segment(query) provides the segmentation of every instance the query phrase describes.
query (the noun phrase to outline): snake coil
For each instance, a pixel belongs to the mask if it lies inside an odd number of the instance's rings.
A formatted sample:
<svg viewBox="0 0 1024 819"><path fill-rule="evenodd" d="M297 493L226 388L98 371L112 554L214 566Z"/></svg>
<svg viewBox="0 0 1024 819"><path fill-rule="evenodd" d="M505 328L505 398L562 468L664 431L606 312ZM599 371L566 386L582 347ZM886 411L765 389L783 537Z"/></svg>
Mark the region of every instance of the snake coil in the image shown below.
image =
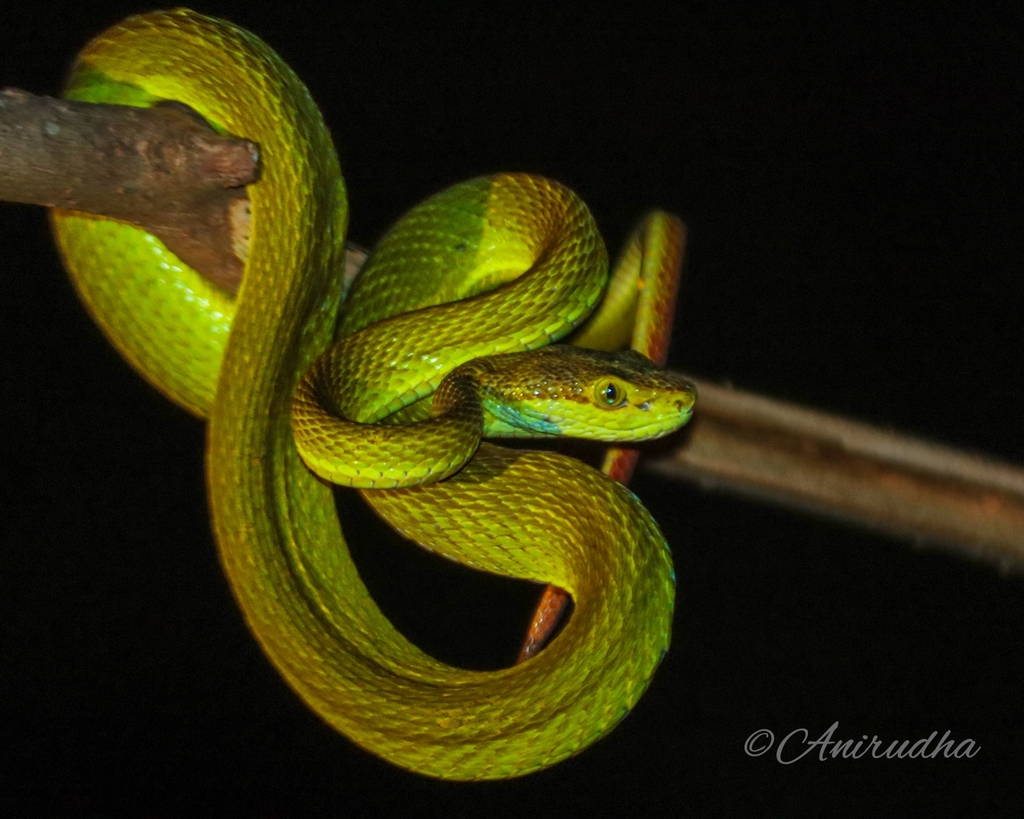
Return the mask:
<svg viewBox="0 0 1024 819"><path fill-rule="evenodd" d="M214 529L224 568L253 633L287 682L324 720L373 753L425 775L458 779L506 778L538 770L580 751L613 727L638 700L668 646L675 586L670 555L657 526L633 494L608 476L563 455L483 446L463 469L443 483L366 494L401 533L452 559L492 572L555 585L571 593L576 611L558 638L534 659L509 669L484 673L445 666L416 648L392 626L368 594L349 555L329 490L299 461L290 424L290 404L300 377L333 340L342 290L342 258L347 206L338 160L319 112L299 79L259 38L237 27L184 9L132 17L93 40L80 54L66 93L75 99L143 105L171 99L187 104L219 129L260 143L263 178L249 189L253 218L251 247L242 287L234 300L182 264L157 241L133 226L82 214L56 213L53 223L69 269L85 304L126 359L171 399L209 420L207 474ZM427 310L391 320L390 336L413 343L415 322L427 328L442 366L425 380L435 387L440 375L481 352L538 347L580 323L600 297L607 274L603 245L585 208L571 217L579 223L565 258L586 258L594 271L582 286L555 285L536 273L534 262L563 252L536 244L544 226L571 196L561 186L531 177L505 176L476 181L436 198L386 239L374 257L386 274L357 286L343 316L342 334L367 327L400 308ZM453 301L440 274L454 253L469 272L467 289ZM387 272L439 259L438 271L392 281ZM361 359L375 373L392 360L377 348ZM377 404L394 409L393 385L385 385ZM524 255L531 273L491 291L523 270ZM495 317L513 319L512 337Z"/></svg>

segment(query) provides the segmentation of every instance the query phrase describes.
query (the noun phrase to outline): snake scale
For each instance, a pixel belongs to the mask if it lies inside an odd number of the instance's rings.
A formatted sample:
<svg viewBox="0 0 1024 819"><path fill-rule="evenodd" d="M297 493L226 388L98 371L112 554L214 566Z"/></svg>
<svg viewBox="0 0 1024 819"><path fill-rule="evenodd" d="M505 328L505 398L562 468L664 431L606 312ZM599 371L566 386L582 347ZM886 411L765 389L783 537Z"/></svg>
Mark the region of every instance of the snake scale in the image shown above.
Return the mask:
<svg viewBox="0 0 1024 819"><path fill-rule="evenodd" d="M207 480L214 530L225 572L254 635L287 682L324 720L370 751L412 771L453 779L499 779L533 772L579 752L611 729L640 698L669 644L675 582L670 554L654 521L633 494L607 475L561 454L480 444L480 435L548 437L564 433L627 440L663 434L688 419L695 395L692 386L635 354L580 353L548 345L577 329L577 344L614 349L646 337L648 355L663 358L667 329L649 325L672 311L682 229L672 217L652 213L635 235L609 287L606 253L589 212L565 187L538 177L509 174L464 182L416 207L384 238L343 300L342 261L348 204L336 154L319 112L299 79L258 37L226 22L181 9L130 18L94 39L80 54L66 90L71 99L148 106L171 100L188 105L220 132L247 137L259 144L262 177L251 187L252 244L240 292L232 298L176 259L160 242L133 225L84 214L56 212L52 218L65 260L83 301L116 347L159 390L208 422ZM426 655L395 629L369 596L349 555L328 485L303 464L295 440L313 469L356 487L400 533L449 558L485 571L549 584L570 593L576 608L562 632L537 656L508 669L486 672L452 668ZM499 394L505 366L531 373L518 393ZM573 433L574 424L593 425L595 415L621 430ZM652 265L667 269L671 284L654 286L643 270ZM574 355L591 362L582 375L559 371ZM350 436L331 450L331 425ZM608 472L632 457L618 453L605 464Z"/></svg>

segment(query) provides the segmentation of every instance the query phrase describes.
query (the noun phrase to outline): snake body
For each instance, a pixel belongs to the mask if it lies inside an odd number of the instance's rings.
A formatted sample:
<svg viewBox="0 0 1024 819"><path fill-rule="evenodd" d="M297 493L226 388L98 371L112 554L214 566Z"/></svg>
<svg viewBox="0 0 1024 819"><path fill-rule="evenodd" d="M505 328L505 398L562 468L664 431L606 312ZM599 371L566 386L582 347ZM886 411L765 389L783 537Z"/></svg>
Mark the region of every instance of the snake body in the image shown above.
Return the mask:
<svg viewBox="0 0 1024 819"><path fill-rule="evenodd" d="M342 535L330 490L300 460L290 422L293 392L303 375L337 337L361 349L337 384L359 399L351 420L375 435L390 421L423 419L430 396L449 373L479 356L543 347L583 321L602 295L607 274L603 245L588 214L563 187L531 177L505 176L473 181L432 199L384 239L347 301L340 324L342 252L347 206L338 160L320 115L300 80L260 39L228 23L180 9L131 18L93 40L78 58L67 93L76 99L144 105L171 99L189 105L219 130L254 140L261 146L262 178L249 189L253 222L249 260L237 298L226 296L136 227L82 214L55 213L54 224L69 269L85 303L123 355L168 397L209 420L207 470L211 514L222 563L252 631L288 683L322 718L362 746L404 767L433 776L460 779L508 778L543 768L580 751L612 728L636 704L668 646L675 588L670 554L655 523L633 494L606 475L560 454L503 449L486 443L446 481L364 494L401 533L452 559L483 570L558 586L571 594L576 609L558 639L527 663L495 672L468 671L441 664L405 639L378 609L359 577ZM467 271L455 286L442 273L453 265ZM554 261L564 284L536 271ZM543 238L553 231L568 239L559 245ZM419 276L396 275L412 264ZM551 226L568 218L571 230Z"/></svg>

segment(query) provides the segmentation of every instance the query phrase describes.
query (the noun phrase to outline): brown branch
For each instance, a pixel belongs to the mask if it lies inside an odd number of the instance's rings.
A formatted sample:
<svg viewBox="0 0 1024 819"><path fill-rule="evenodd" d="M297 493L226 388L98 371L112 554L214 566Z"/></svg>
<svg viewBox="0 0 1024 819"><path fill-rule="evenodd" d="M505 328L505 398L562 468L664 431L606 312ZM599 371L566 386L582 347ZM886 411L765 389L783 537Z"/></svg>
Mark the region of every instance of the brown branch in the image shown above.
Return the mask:
<svg viewBox="0 0 1024 819"><path fill-rule="evenodd" d="M167 105L149 109L72 102L36 96L14 89L0 90L0 199L104 215L137 224L161 239L180 259L233 293L241 278L248 237L248 200L244 187L257 177L258 147L248 140L219 136L185 106Z"/></svg>
<svg viewBox="0 0 1024 819"><path fill-rule="evenodd" d="M943 544L998 561L1005 567L1024 568L1024 470L797 406L694 379L700 389L697 410L684 444L673 454L649 464L661 474L855 522L901 537ZM250 141L217 136L185 108L165 107L148 110L64 102L9 90L0 92L0 199L92 212L136 223L158 236L185 262L234 293L237 288L247 245L247 199L243 186L256 178L257 149ZM346 278L349 283L365 258L365 252L351 247L346 252Z"/></svg>
<svg viewBox="0 0 1024 819"><path fill-rule="evenodd" d="M648 464L660 474L848 521L920 543L934 543L994 561L1005 569L1024 570L1024 470L1016 467L799 406L693 379L698 385L698 401L688 438L673 454Z"/></svg>

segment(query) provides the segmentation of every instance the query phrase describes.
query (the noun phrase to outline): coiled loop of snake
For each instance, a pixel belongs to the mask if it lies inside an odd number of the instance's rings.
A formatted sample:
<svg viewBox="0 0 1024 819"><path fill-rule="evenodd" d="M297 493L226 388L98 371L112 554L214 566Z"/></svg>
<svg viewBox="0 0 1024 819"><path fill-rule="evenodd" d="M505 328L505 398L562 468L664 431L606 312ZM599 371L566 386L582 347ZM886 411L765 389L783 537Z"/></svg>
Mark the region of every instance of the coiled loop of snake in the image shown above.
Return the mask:
<svg viewBox="0 0 1024 819"><path fill-rule="evenodd" d="M547 649L525 664L497 672L473 672L446 666L418 650L389 623L366 591L345 546L330 490L305 468L296 452L288 415L298 377L332 341L341 293L341 255L347 208L336 155L319 113L299 80L259 38L224 22L183 10L134 17L96 38L80 55L68 92L79 99L147 105L166 99L186 103L220 129L260 143L263 178L249 190L253 215L252 243L242 288L234 301L184 267L157 242L131 226L80 215L55 215L56 232L82 298L114 343L143 374L176 401L209 419L207 473L215 535L226 572L252 631L285 679L321 717L361 745L393 762L429 775L470 780L515 776L550 765L584 748L614 726L640 697L668 645L674 588L671 559L655 523L629 491L587 466L553 453L510 451L487 445L455 476L438 485L372 493L374 504L401 532L454 559L493 572L557 585L572 594L576 611L562 633ZM468 302L439 306L445 297L438 286L436 316L462 345L485 318ZM450 233L486 240L487 228L472 214L453 210L448 215ZM375 320L372 294L342 322L346 332ZM389 249L396 263L428 255L406 245ZM552 335L544 317L523 346L536 346ZM501 222L507 214L487 196L485 219ZM601 284L581 301L592 306Z"/></svg>
<svg viewBox="0 0 1024 819"><path fill-rule="evenodd" d="M299 384L293 415L297 443L307 465L331 482L362 488L388 488L420 484L450 476L472 455L482 431L482 409L469 392L464 397L470 403L449 417L409 430L400 426L373 424L434 393L446 375L463 363L482 357L534 349L564 336L588 315L606 288L608 257L590 212L575 194L558 184L539 177L505 174L463 182L425 201L407 213L374 250L354 284L339 331L345 338L314 365L315 377ZM331 413L324 410L316 392L330 397ZM516 278L514 286L498 287Z"/></svg>

